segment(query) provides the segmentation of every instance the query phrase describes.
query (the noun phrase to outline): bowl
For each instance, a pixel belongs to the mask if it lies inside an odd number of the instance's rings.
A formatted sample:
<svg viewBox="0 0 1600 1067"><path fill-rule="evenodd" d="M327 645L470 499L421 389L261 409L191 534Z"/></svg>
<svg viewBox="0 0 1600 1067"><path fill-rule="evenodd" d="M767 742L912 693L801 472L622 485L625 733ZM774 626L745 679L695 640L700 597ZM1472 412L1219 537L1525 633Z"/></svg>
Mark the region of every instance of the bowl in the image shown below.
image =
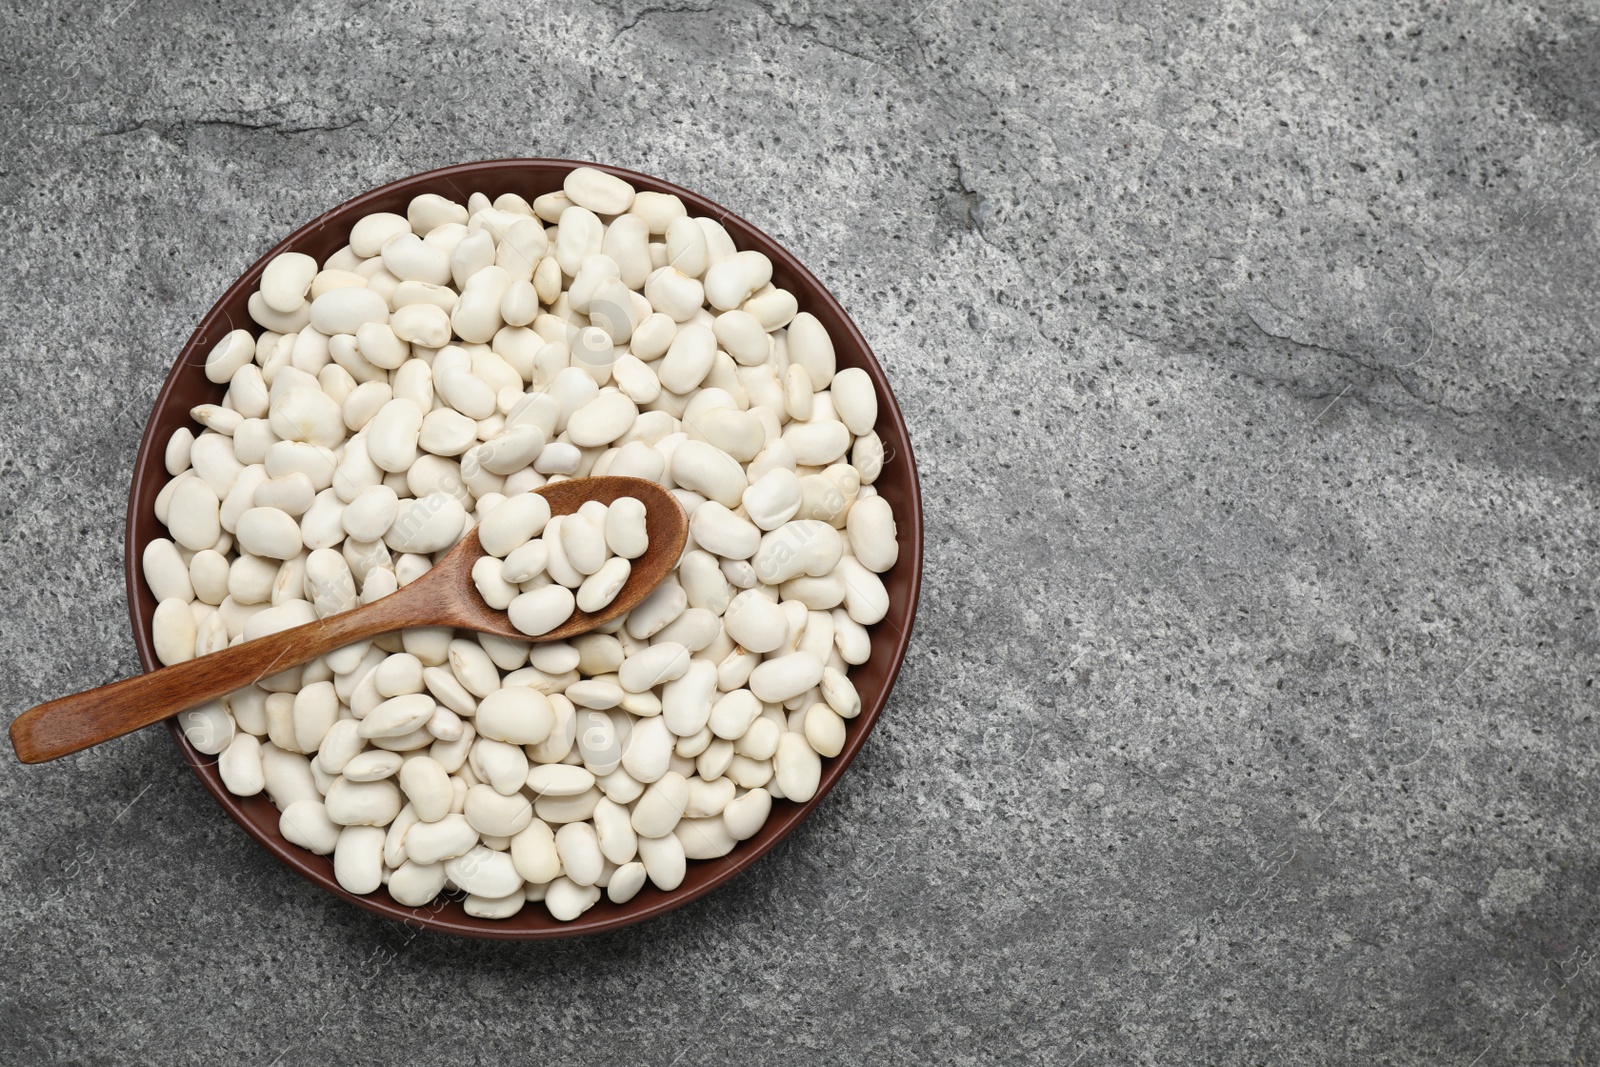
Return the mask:
<svg viewBox="0 0 1600 1067"><path fill-rule="evenodd" d="M414 196L435 192L464 202L469 192L518 193L529 199L561 188L566 173L579 166L593 166L626 179L637 188L678 195L692 214L717 218L740 249L761 250L773 262L773 282L794 293L802 310L811 312L826 326L835 344L839 366L865 369L876 387L880 410L878 432L885 446L886 463L875 487L895 510L902 551L894 568L882 576L891 601L887 617L873 628L871 658L849 672L862 700L862 713L848 723L846 743L839 755L824 762L818 791L809 802L778 801L763 829L720 860L691 861L682 886L668 893L649 885L625 905L603 899L574 922L557 922L541 907L528 906L508 921L467 916L459 901L445 896L419 908L400 905L383 889L365 897L348 893L335 880L331 858L313 854L287 842L278 830L279 812L263 795L241 799L225 790L215 758L201 754L186 741L174 718L167 723L180 752L219 804L247 833L291 869L324 890L390 920L456 935L495 939L564 938L612 930L662 914L698 898L752 866L815 809L843 775L882 712L907 650L918 600L923 550L923 528L918 480L906 425L882 368L843 307L791 253L748 222L703 197L656 178L619 168L554 159L515 159L462 164L411 176L366 192L308 222L278 244L232 284L201 321L181 351L156 400L141 441L131 484L125 539L127 590L135 643L145 670L159 668L150 631L156 603L141 577L144 546L166 532L154 515L154 499L168 479L164 464L165 444L173 431L191 423L189 412L195 405L220 402L226 387L211 383L202 372L207 353L226 333L241 326L259 334L245 307L267 263L282 252L298 251L322 261L345 244L352 223L369 212L390 211L402 214Z"/></svg>

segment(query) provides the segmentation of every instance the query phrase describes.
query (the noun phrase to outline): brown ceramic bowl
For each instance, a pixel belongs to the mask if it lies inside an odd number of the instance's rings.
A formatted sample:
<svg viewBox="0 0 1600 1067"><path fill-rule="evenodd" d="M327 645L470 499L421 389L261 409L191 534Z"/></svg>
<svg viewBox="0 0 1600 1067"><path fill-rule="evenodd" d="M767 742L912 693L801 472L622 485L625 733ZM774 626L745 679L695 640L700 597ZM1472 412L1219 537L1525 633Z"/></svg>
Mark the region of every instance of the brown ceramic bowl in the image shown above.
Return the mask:
<svg viewBox="0 0 1600 1067"><path fill-rule="evenodd" d="M887 618L873 629L871 658L850 672L864 704L861 714L848 724L847 741L840 755L824 762L819 790L807 804L778 801L762 831L719 860L691 861L683 885L669 894L648 886L624 906L603 900L574 923L555 922L542 907L530 905L509 921L469 917L457 900L442 898L422 908L403 907L382 890L367 896L350 895L335 882L330 857L316 856L287 842L278 831L278 812L263 795L243 800L227 792L213 758L201 754L186 741L173 719L168 722L175 742L204 785L244 830L294 871L329 892L392 920L458 935L504 939L563 938L615 929L658 915L698 898L752 865L813 810L844 773L884 707L908 646L918 599L922 563L923 529L918 480L907 429L884 374L862 335L836 299L783 247L746 221L698 195L658 179L618 168L600 167L629 181L638 189L677 194L692 214L717 218L741 249L757 249L773 260L773 282L795 293L801 309L817 316L835 341L839 366L864 368L875 384L881 409L877 430L886 446L886 465L875 487L893 505L902 546L898 564L883 577L891 600ZM419 174L369 191L312 220L278 244L231 286L200 323L181 352L154 405L134 467L125 537L128 598L136 645L146 671L158 668L150 632L156 603L141 577L142 552L150 540L166 533L154 517L154 500L165 482L164 449L171 432L190 423L188 412L194 405L219 402L225 389L208 381L203 373L204 358L216 341L238 326L260 333L245 310L265 265L281 252L298 251L322 260L344 245L353 222L376 210L404 213L411 198L432 191L464 202L470 192L517 192L528 199L560 188L567 172L583 164L560 159L480 161Z"/></svg>

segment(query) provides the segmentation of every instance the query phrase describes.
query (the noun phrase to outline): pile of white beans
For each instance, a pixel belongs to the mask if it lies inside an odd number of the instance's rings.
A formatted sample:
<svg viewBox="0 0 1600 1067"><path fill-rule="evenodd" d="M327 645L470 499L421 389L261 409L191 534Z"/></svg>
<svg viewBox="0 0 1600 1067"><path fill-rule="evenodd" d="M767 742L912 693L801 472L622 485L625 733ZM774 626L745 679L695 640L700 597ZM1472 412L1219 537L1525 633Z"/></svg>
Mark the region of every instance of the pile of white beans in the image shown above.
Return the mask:
<svg viewBox="0 0 1600 1067"><path fill-rule="evenodd" d="M649 882L668 892L683 883L687 860L721 857L762 828L776 799L809 800L861 706L848 669L865 661L889 600L880 577L899 557L894 514L872 487L884 464L873 384L861 369L837 370L828 331L772 280L767 256L738 249L714 219L688 216L682 201L583 167L530 205L521 195L417 196L405 212L366 215L327 262L288 252L269 262L248 308L261 333L235 329L210 351L204 373L227 393L170 438L156 514L171 534L146 546L143 573L158 602L152 633L158 657L169 665L369 603L418 578L476 525L490 554L472 576L481 593L532 635L559 624L539 597L596 605L646 547L642 505L630 497L553 520L536 487L574 477L631 474L671 489L690 516L690 538L675 572L629 613L570 642L528 642L427 627L349 646L182 715L183 730L237 796L268 795L287 840L332 860L341 887L419 908L452 891L472 916L507 919L533 900L566 922L606 897L624 904Z"/></svg>
<svg viewBox="0 0 1600 1067"><path fill-rule="evenodd" d="M523 493L495 508L479 526L480 543L488 554L475 561L472 574L477 591L490 607L506 611L516 629L531 636L545 635L569 620L576 610L597 614L613 602L631 575L631 561L643 555L649 546L645 505L634 497L621 497L610 505L588 500L574 516L551 516L548 504L537 494Z"/></svg>

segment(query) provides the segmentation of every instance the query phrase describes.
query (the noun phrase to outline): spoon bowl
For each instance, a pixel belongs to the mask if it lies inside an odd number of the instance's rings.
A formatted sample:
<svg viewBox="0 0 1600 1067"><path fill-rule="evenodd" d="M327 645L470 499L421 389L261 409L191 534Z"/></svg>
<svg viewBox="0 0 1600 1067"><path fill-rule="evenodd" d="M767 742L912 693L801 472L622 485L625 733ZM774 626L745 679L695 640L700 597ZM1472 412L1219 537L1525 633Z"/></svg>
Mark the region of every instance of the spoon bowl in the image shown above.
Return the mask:
<svg viewBox="0 0 1600 1067"><path fill-rule="evenodd" d="M629 578L615 598L599 612L590 613L577 608L565 623L541 635L531 636L514 627L506 612L488 607L476 589L471 573L475 562L485 554L476 527L467 533L451 552L407 589L428 581L430 601L439 613L434 620L407 625L448 625L523 641L542 642L563 640L583 634L620 617L644 599L675 568L687 540L687 516L674 495L655 482L633 477L609 476L559 482L534 490L548 501L552 517L576 513L589 500L608 505L628 495L645 503L649 546L644 555L633 561Z"/></svg>
<svg viewBox="0 0 1600 1067"><path fill-rule="evenodd" d="M12 745L22 763L46 762L124 735L355 642L413 627L449 626L530 642L560 641L592 630L625 614L646 597L677 564L687 540L687 518L676 497L656 483L632 477L600 477L564 481L535 490L548 501L552 516L572 514L590 500L606 504L632 495L644 504L649 545L644 554L633 561L629 577L615 598L599 612L576 611L565 623L541 635L531 636L514 627L506 612L492 609L479 594L471 576L474 564L485 554L476 527L426 573L399 590L372 603L145 674L39 705L18 717L9 729Z"/></svg>

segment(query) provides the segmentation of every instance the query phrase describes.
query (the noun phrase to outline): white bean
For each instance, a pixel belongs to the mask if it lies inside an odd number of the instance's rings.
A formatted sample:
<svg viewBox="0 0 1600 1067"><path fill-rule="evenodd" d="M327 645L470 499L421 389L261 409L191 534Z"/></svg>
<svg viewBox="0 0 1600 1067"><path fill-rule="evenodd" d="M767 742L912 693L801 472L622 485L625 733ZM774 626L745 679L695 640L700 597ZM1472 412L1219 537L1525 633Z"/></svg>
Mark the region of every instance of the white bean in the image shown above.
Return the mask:
<svg viewBox="0 0 1600 1067"><path fill-rule="evenodd" d="M264 789L265 783L259 740L250 733L240 731L236 733L220 757L218 768L224 784L233 795L244 797L257 795Z"/></svg>
<svg viewBox="0 0 1600 1067"><path fill-rule="evenodd" d="M640 191L635 194L630 210L645 220L651 234L658 235L665 233L672 219L686 216L686 208L680 198L673 194L644 191Z"/></svg>
<svg viewBox="0 0 1600 1067"><path fill-rule="evenodd" d="M690 658L687 648L669 641L653 644L630 656L622 662L618 670L619 683L624 690L634 693L645 692L665 683L681 678L689 670Z"/></svg>
<svg viewBox="0 0 1600 1067"><path fill-rule="evenodd" d="M644 295L653 309L665 315L677 324L687 323L697 315L704 300L704 291L701 281L669 264L652 271L644 283Z"/></svg>
<svg viewBox="0 0 1600 1067"><path fill-rule="evenodd" d="M341 524L346 533L351 537L361 541L379 541L393 524L398 512L399 499L393 488L380 484L363 488L341 512Z"/></svg>
<svg viewBox="0 0 1600 1067"><path fill-rule="evenodd" d="M770 703L781 703L818 685L823 678L824 662L813 654L808 652L795 652L767 660L755 668L750 678L750 689L760 700Z"/></svg>
<svg viewBox="0 0 1600 1067"><path fill-rule="evenodd" d="M681 842L669 832L661 837L651 838L641 836L638 840L638 855L646 870L650 881L661 890L670 891L677 888L682 884L686 871L686 859Z"/></svg>
<svg viewBox="0 0 1600 1067"><path fill-rule="evenodd" d="M759 321L765 330L772 331L788 326L798 311L797 299L789 291L769 285L757 291L740 306Z"/></svg>
<svg viewBox="0 0 1600 1067"><path fill-rule="evenodd" d="M412 231L394 234L383 244L380 254L385 270L401 281L418 281L436 285L443 285L453 280L449 254L437 245L428 243Z"/></svg>
<svg viewBox="0 0 1600 1067"><path fill-rule="evenodd" d="M463 813L470 825L482 835L510 837L524 830L533 820L533 808L529 800L519 794L507 796L501 794L490 786L481 783L468 788Z"/></svg>
<svg viewBox="0 0 1600 1067"><path fill-rule="evenodd" d="M878 414L878 404L875 388L866 371L856 368L847 368L837 372L832 379L830 387L835 408L840 418L855 436L865 434L874 429Z"/></svg>
<svg viewBox="0 0 1600 1067"><path fill-rule="evenodd" d="M405 835L405 849L410 860L420 864L436 863L463 855L477 844L480 836L460 813L451 813L433 822L422 822L410 828Z"/></svg>
<svg viewBox="0 0 1600 1067"><path fill-rule="evenodd" d="M279 818L279 832L287 840L316 854L324 855L334 852L342 829L328 818L325 806L318 800L298 800L284 807Z"/></svg>
<svg viewBox="0 0 1600 1067"><path fill-rule="evenodd" d="M586 578L577 591L576 602L578 609L588 613L598 613L611 604L628 580L631 572L630 561L617 555L609 559L597 570Z"/></svg>
<svg viewBox="0 0 1600 1067"><path fill-rule="evenodd" d="M346 287L328 291L310 303L310 324L323 335L348 334L354 335L364 323L389 323L389 311L387 302L381 295L369 288Z"/></svg>
<svg viewBox="0 0 1600 1067"><path fill-rule="evenodd" d="M549 504L544 497L535 493L526 493L510 497L487 514L478 528L480 540L486 552L503 558L541 533L550 516Z"/></svg>
<svg viewBox="0 0 1600 1067"><path fill-rule="evenodd" d="M403 760L399 753L374 749L359 754L346 763L341 773L347 779L353 782L371 782L383 780L397 773L401 768Z"/></svg>
<svg viewBox="0 0 1600 1067"><path fill-rule="evenodd" d="M451 311L455 305L456 298L452 297L450 310L433 303L411 303L397 308L387 325L398 341L429 348L440 348L449 343L451 336ZM384 349L379 354L389 355L393 349Z"/></svg>
<svg viewBox="0 0 1600 1067"><path fill-rule="evenodd" d="M557 763L536 766L529 770L527 781L527 787L539 796L563 797L583 795L595 786L595 775L584 767Z"/></svg>
<svg viewBox="0 0 1600 1067"><path fill-rule="evenodd" d="M557 877L561 868L561 861L555 846L554 835L549 825L538 819L533 819L526 828L513 836L509 851L515 870L529 883L540 884L548 882Z"/></svg>
<svg viewBox="0 0 1600 1067"><path fill-rule="evenodd" d="M253 507L240 516L236 533L241 549L254 555L271 559L286 560L298 555L303 545L300 527L290 515L280 509L269 507Z"/></svg>
<svg viewBox="0 0 1600 1067"><path fill-rule="evenodd" d="M585 678L568 685L563 694L577 706L597 710L607 710L619 706L625 697L625 692L618 686L602 678Z"/></svg>
<svg viewBox="0 0 1600 1067"><path fill-rule="evenodd" d="M778 468L767 472L749 486L742 495L742 503L749 520L764 532L774 530L788 521L798 512L801 502L801 481L791 469Z"/></svg>
<svg viewBox="0 0 1600 1067"><path fill-rule="evenodd" d="M208 380L214 383L220 384L229 383L240 369L251 363L256 354L256 339L248 330L236 329L227 334L211 348L205 362L205 373Z"/></svg>
<svg viewBox="0 0 1600 1067"><path fill-rule="evenodd" d="M729 803L721 814L726 831L735 841L743 841L755 835L766 822L771 810L772 798L769 792L762 788L756 788Z"/></svg>
<svg viewBox="0 0 1600 1067"><path fill-rule="evenodd" d="M808 422L793 421L784 429L783 438L790 445L798 462L810 466L824 466L840 459L850 447L852 438L848 428L841 422L831 419L814 419Z"/></svg>
<svg viewBox="0 0 1600 1067"><path fill-rule="evenodd" d="M604 526L604 537L607 548L617 556L630 560L639 558L648 550L647 510L642 502L633 497L620 497L607 508Z"/></svg>
<svg viewBox="0 0 1600 1067"><path fill-rule="evenodd" d="M718 698L712 708L709 720L709 728L716 737L732 740L740 739L762 712L762 702L747 689L740 688L724 694Z"/></svg>
<svg viewBox="0 0 1600 1067"><path fill-rule="evenodd" d="M201 477L191 477L177 483L168 507L167 525L178 545L193 551L211 548L221 536L220 505L217 492ZM197 445L211 435L205 435L198 441Z"/></svg>
<svg viewBox="0 0 1600 1067"><path fill-rule="evenodd" d="M656 782L669 771L675 740L663 717L650 717L638 721L631 732L623 756L623 768L633 780L646 784Z"/></svg>
<svg viewBox="0 0 1600 1067"><path fill-rule="evenodd" d="M682 677L666 683L662 695L663 717L670 731L680 737L694 734L706 726L710 715L712 699L716 691L716 666L707 660L694 659Z"/></svg>
<svg viewBox="0 0 1600 1067"><path fill-rule="evenodd" d="M775 778L785 797L801 803L812 799L818 787L821 770L820 757L809 745L802 734L786 732L781 735L773 763Z"/></svg>
<svg viewBox="0 0 1600 1067"><path fill-rule="evenodd" d="M710 372L717 350L717 339L712 330L701 324L690 322L679 328L657 369L657 373L662 386L675 393L686 394L698 387Z"/></svg>
<svg viewBox="0 0 1600 1067"><path fill-rule="evenodd" d="M425 724L433 713L435 702L428 694L407 694L381 701L361 722L358 732L364 738L397 737L407 734Z"/></svg>
<svg viewBox="0 0 1600 1067"><path fill-rule="evenodd" d="M563 190L572 203L588 209L599 215L619 215L627 211L634 199L635 191L629 182L591 167L578 167L568 173L563 182Z"/></svg>
<svg viewBox="0 0 1600 1067"><path fill-rule="evenodd" d="M680 774L669 771L658 781L648 786L634 807L631 818L633 829L642 839L659 838L671 833L683 815L688 795L687 780ZM641 839L641 855L649 865Z"/></svg>
<svg viewBox="0 0 1600 1067"><path fill-rule="evenodd" d="M726 453L707 443L692 440L681 442L673 449L669 466L673 479L681 487L695 491L730 508L739 506L744 490L748 485L748 479L741 465Z"/></svg>
<svg viewBox="0 0 1600 1067"><path fill-rule="evenodd" d="M577 918L599 901L602 890L592 885L580 886L567 877L558 877L549 883L544 900L546 907L554 918L563 921L570 921Z"/></svg>
<svg viewBox="0 0 1600 1067"><path fill-rule="evenodd" d="M603 224L593 211L576 204L562 212L557 228L554 250L554 255L562 271L571 277L577 275L585 259L600 252L603 239Z"/></svg>
<svg viewBox="0 0 1600 1067"><path fill-rule="evenodd" d="M601 796L599 789L591 789L583 794L569 797L541 796L535 803L535 814L545 822L557 825L590 819Z"/></svg>
<svg viewBox="0 0 1600 1067"><path fill-rule="evenodd" d="M717 341L741 365L754 366L766 363L770 354L771 342L765 329L757 319L746 311L736 309L725 311L717 316L713 328Z"/></svg>
<svg viewBox="0 0 1600 1067"><path fill-rule="evenodd" d="M791 521L763 535L760 546L750 562L759 579L769 584L778 584L803 575L820 576L829 573L840 563L843 547L838 532L825 521L800 519Z"/></svg>
<svg viewBox="0 0 1600 1067"><path fill-rule="evenodd" d="M711 265L705 273L705 287L706 301L720 312L737 308L744 300L771 280L772 266L770 259L762 253L754 251L743 251Z"/></svg>
<svg viewBox="0 0 1600 1067"><path fill-rule="evenodd" d="M861 700L854 685L843 671L828 666L824 672L821 688L825 700L830 708L842 718L849 719L857 716L861 709ZM841 612L835 611L836 641L844 623L850 620L840 618ZM868 650L863 650L860 655L860 661L864 662Z"/></svg>
<svg viewBox="0 0 1600 1067"><path fill-rule="evenodd" d="M310 256L295 252L287 252L275 257L265 268L261 278L260 290L267 304L276 311L287 313L295 311L304 304L306 294L319 269L317 262Z"/></svg>
<svg viewBox="0 0 1600 1067"><path fill-rule="evenodd" d="M428 193L414 197L408 206L406 215L413 232L423 236L447 223L466 224L468 217L465 207L438 194Z"/></svg>
<svg viewBox="0 0 1600 1067"><path fill-rule="evenodd" d="M549 250L549 243L543 226L535 219L522 219L511 224L500 241L496 251L495 264L505 270L515 279L525 281L533 279L538 264L546 257Z"/></svg>
<svg viewBox="0 0 1600 1067"><path fill-rule="evenodd" d="M605 860L599 846L594 827L587 822L571 822L560 827L554 834L555 845L566 877L580 886L592 886L599 880Z"/></svg>
<svg viewBox="0 0 1600 1067"><path fill-rule="evenodd" d="M217 755L229 747L235 735L235 724L227 709L218 701L211 701L199 707L182 712L178 717L179 725L186 740L200 752L207 755Z"/></svg>
<svg viewBox="0 0 1600 1067"><path fill-rule="evenodd" d="M628 864L637 854L637 836L631 824L631 813L625 805L609 798L602 798L596 805L593 820L597 845L605 860L614 864Z"/></svg>
<svg viewBox="0 0 1600 1067"><path fill-rule="evenodd" d="M523 883L508 853L495 851L478 844L460 855L445 861L444 868L449 879L466 892L483 897L497 898L506 896L520 889Z"/></svg>
<svg viewBox="0 0 1600 1067"><path fill-rule="evenodd" d="M849 510L846 520L846 528L854 557L864 568L881 574L891 569L897 561L899 550L896 526L892 509L886 500L878 495L857 501Z"/></svg>
<svg viewBox="0 0 1600 1067"><path fill-rule="evenodd" d="M520 911L529 898L525 887L519 887L515 892L503 897L491 898L469 893L462 901L463 911L469 916L488 919L504 919L512 917Z"/></svg>
<svg viewBox="0 0 1600 1067"><path fill-rule="evenodd" d="M726 559L746 559L755 554L760 544L762 532L757 526L736 514L715 500L710 500L696 508L690 522L690 532L699 546Z"/></svg>
<svg viewBox="0 0 1600 1067"><path fill-rule="evenodd" d="M450 408L439 408L425 415L419 431L418 445L426 451L439 456L459 456L478 441L478 424L473 420Z"/></svg>
<svg viewBox="0 0 1600 1067"><path fill-rule="evenodd" d="M581 513L564 516L559 526L559 541L561 553L578 574L585 576L595 573L605 561L607 552L602 528L587 515Z"/></svg>
<svg viewBox="0 0 1600 1067"><path fill-rule="evenodd" d="M485 696L478 706L475 724L480 735L516 745L536 745L548 737L554 722L553 711L545 695L534 688L513 686L499 689Z"/></svg>
<svg viewBox="0 0 1600 1067"><path fill-rule="evenodd" d="M845 585L845 609L851 619L864 626L872 625L882 620L887 614L889 606L889 596L881 578L854 558L846 557L838 562L838 572Z"/></svg>
<svg viewBox="0 0 1600 1067"><path fill-rule="evenodd" d="M835 349L825 327L809 311L797 314L787 328L788 352L791 364L805 368L811 380L813 390L821 390L829 386L835 373L836 365Z"/></svg>
<svg viewBox="0 0 1600 1067"><path fill-rule="evenodd" d="M567 430L573 444L586 448L607 445L619 438L633 425L638 413L637 404L621 392L606 390L574 412L568 421Z"/></svg>
<svg viewBox="0 0 1600 1067"><path fill-rule="evenodd" d="M351 230L349 244L352 253L364 260L378 255L384 243L395 234L410 231L411 224L405 217L392 213L380 212L367 215L356 222Z"/></svg>
<svg viewBox="0 0 1600 1067"><path fill-rule="evenodd" d="M429 903L445 888L447 876L441 863L421 864L409 858L390 876L387 888L398 904L409 907L420 907Z"/></svg>
<svg viewBox="0 0 1600 1067"><path fill-rule="evenodd" d="M787 623L777 603L757 589L741 591L731 602L723 618L723 623L731 637L748 651L760 653L772 652L781 645L787 632Z"/></svg>
<svg viewBox="0 0 1600 1067"><path fill-rule="evenodd" d="M393 821L400 809L402 802L398 787L388 779L366 782L356 782L344 777L338 777L330 788L325 799L328 817L334 822L343 826L357 825L375 827L382 827Z"/></svg>
<svg viewBox="0 0 1600 1067"><path fill-rule="evenodd" d="M685 425L692 433L743 463L751 461L760 453L768 438L768 431L759 413L739 410L732 407L716 407L702 412L687 411L685 417Z"/></svg>
<svg viewBox="0 0 1600 1067"><path fill-rule="evenodd" d="M576 598L571 590L561 585L551 585L533 591L520 594L510 605L507 610L513 624L523 632L536 637L555 629L571 617L576 607Z"/></svg>
<svg viewBox="0 0 1600 1067"><path fill-rule="evenodd" d="M152 635L156 656L161 663L169 666L194 658L197 633L197 625L188 602L174 598L161 601L157 606L152 623Z"/></svg>
<svg viewBox="0 0 1600 1067"><path fill-rule="evenodd" d="M699 819L693 818L684 818L674 827L673 834L682 844L686 859L712 859L727 855L737 843L721 817Z"/></svg>
<svg viewBox="0 0 1600 1067"><path fill-rule="evenodd" d="M406 472L416 460L419 436L424 416L422 408L413 400L397 396L382 407L369 423L366 431L368 455L381 471Z"/></svg>
<svg viewBox="0 0 1600 1067"><path fill-rule="evenodd" d="M434 492L416 500L402 500L398 503L396 518L383 537L384 543L395 551L424 554L441 551L454 545L463 533L467 518L465 508L457 497L447 492Z"/></svg>
<svg viewBox="0 0 1600 1067"><path fill-rule="evenodd" d="M519 593L518 587L503 578L503 561L491 556L484 556L475 561L472 570L472 576L475 588L488 606L496 610L506 610Z"/></svg>
<svg viewBox="0 0 1600 1067"><path fill-rule="evenodd" d="M502 577L508 582L520 583L528 581L545 570L548 559L549 549L543 539L536 537L508 553L503 562Z"/></svg>
<svg viewBox="0 0 1600 1067"><path fill-rule="evenodd" d="M803 731L809 745L821 756L830 757L837 756L843 748L846 737L845 720L827 704L817 703L806 710L803 721Z"/></svg>
<svg viewBox="0 0 1600 1067"><path fill-rule="evenodd" d="M191 580L189 568L174 543L163 538L156 538L147 544L142 555L143 573L147 584L158 601L175 599L187 604L195 599L195 592Z"/></svg>

